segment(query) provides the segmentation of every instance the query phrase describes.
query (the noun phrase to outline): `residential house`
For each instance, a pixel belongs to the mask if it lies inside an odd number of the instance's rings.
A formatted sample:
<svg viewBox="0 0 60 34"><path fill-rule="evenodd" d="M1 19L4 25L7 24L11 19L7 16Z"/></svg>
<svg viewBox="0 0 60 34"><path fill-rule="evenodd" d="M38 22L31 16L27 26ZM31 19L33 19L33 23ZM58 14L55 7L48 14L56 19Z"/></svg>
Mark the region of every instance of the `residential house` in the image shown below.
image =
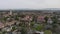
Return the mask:
<svg viewBox="0 0 60 34"><path fill-rule="evenodd" d="M9 26L13 25L16 21L14 20L10 22L6 22L5 25L5 26Z"/></svg>
<svg viewBox="0 0 60 34"><path fill-rule="evenodd" d="M26 15L24 18L20 18L21 20L20 21L22 22L25 23L28 28L29 27L32 20L32 16ZM28 25L28 26L27 25Z"/></svg>
<svg viewBox="0 0 60 34"><path fill-rule="evenodd" d="M57 28L54 30L58 33L56 34L60 34L60 25L57 24Z"/></svg>
<svg viewBox="0 0 60 34"><path fill-rule="evenodd" d="M11 33L13 34L21 34L21 32L17 30L16 30Z"/></svg>
<svg viewBox="0 0 60 34"><path fill-rule="evenodd" d="M60 15L55 16L57 17L57 23L60 23Z"/></svg>
<svg viewBox="0 0 60 34"><path fill-rule="evenodd" d="M12 32L5 32L7 33L3 33L6 34L12 34Z"/></svg>
<svg viewBox="0 0 60 34"><path fill-rule="evenodd" d="M47 23L50 24L54 23L53 22L51 18L48 18L48 19Z"/></svg>
<svg viewBox="0 0 60 34"><path fill-rule="evenodd" d="M44 17L45 16L38 16L37 19L37 23L41 23L45 22Z"/></svg>
<svg viewBox="0 0 60 34"><path fill-rule="evenodd" d="M29 21L32 21L32 17L27 15L25 18L24 16L25 20Z"/></svg>
<svg viewBox="0 0 60 34"><path fill-rule="evenodd" d="M4 26L4 25L1 21L0 23L0 29L5 27Z"/></svg>
<svg viewBox="0 0 60 34"><path fill-rule="evenodd" d="M2 16L6 17L10 15L9 14L5 14Z"/></svg>
<svg viewBox="0 0 60 34"><path fill-rule="evenodd" d="M44 26L46 27L43 29L49 30L47 29L52 29L52 25L48 25L50 24Z"/></svg>
<svg viewBox="0 0 60 34"><path fill-rule="evenodd" d="M8 26L5 27L1 30L3 31L7 31L8 32L12 30L12 27Z"/></svg>
<svg viewBox="0 0 60 34"><path fill-rule="evenodd" d="M5 19L9 22L11 22L13 20L10 18Z"/></svg>
<svg viewBox="0 0 60 34"><path fill-rule="evenodd" d="M57 23L60 23L60 18L56 18L58 19Z"/></svg>
<svg viewBox="0 0 60 34"><path fill-rule="evenodd" d="M36 30L34 34L44 34L44 32L37 31Z"/></svg>
<svg viewBox="0 0 60 34"><path fill-rule="evenodd" d="M17 32L17 34L21 34L21 29L19 29L15 32Z"/></svg>
<svg viewBox="0 0 60 34"><path fill-rule="evenodd" d="M57 19L57 23L60 23L60 11L56 12L58 11L54 12L54 16L55 15Z"/></svg>
<svg viewBox="0 0 60 34"><path fill-rule="evenodd" d="M15 31L13 31L12 34L17 34L17 32Z"/></svg>
<svg viewBox="0 0 60 34"><path fill-rule="evenodd" d="M27 33L28 34L33 34L33 30L30 29Z"/></svg>
<svg viewBox="0 0 60 34"><path fill-rule="evenodd" d="M21 34L21 32L19 31L17 31L17 34Z"/></svg>
<svg viewBox="0 0 60 34"><path fill-rule="evenodd" d="M26 21L32 21L32 17L28 15L23 18L21 18L21 20Z"/></svg>

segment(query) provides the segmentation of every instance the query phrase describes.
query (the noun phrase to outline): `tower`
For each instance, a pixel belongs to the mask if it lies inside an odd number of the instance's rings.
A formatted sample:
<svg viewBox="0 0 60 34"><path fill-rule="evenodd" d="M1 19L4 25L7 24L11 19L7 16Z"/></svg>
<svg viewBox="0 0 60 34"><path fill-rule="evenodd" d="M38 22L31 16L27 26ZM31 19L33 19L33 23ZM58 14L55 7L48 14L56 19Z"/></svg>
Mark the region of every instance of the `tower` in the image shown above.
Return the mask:
<svg viewBox="0 0 60 34"><path fill-rule="evenodd" d="M10 15L12 15L12 10L10 10Z"/></svg>

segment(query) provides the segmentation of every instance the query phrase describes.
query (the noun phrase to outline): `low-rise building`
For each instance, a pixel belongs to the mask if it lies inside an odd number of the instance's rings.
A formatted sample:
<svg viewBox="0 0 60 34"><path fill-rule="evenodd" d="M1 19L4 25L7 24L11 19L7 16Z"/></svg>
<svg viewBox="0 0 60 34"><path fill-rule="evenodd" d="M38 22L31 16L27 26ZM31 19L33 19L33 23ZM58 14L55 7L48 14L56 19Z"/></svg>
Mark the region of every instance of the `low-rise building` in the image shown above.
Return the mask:
<svg viewBox="0 0 60 34"><path fill-rule="evenodd" d="M11 33L13 34L21 34L21 32L17 30L16 30Z"/></svg>
<svg viewBox="0 0 60 34"><path fill-rule="evenodd" d="M5 27L1 30L3 31L7 31L8 32L12 30L12 27L8 26L6 27Z"/></svg>
<svg viewBox="0 0 60 34"><path fill-rule="evenodd" d="M48 18L48 19L47 23L50 24L54 23L53 22L51 18Z"/></svg>
<svg viewBox="0 0 60 34"><path fill-rule="evenodd" d="M4 26L4 25L1 21L0 23L0 29L5 27Z"/></svg>
<svg viewBox="0 0 60 34"><path fill-rule="evenodd" d="M37 31L33 34L44 34L44 32Z"/></svg>
<svg viewBox="0 0 60 34"><path fill-rule="evenodd" d="M52 25L45 25L45 28L43 28L47 30L52 29Z"/></svg>
<svg viewBox="0 0 60 34"><path fill-rule="evenodd" d="M37 19L37 23L41 23L45 22L44 17L45 16L38 16Z"/></svg>
<svg viewBox="0 0 60 34"><path fill-rule="evenodd" d="M5 26L9 26L13 25L16 21L14 20L10 22L6 22Z"/></svg>
<svg viewBox="0 0 60 34"><path fill-rule="evenodd" d="M32 21L32 16L27 15L27 17L26 15L23 19L22 17L21 20L28 21Z"/></svg>

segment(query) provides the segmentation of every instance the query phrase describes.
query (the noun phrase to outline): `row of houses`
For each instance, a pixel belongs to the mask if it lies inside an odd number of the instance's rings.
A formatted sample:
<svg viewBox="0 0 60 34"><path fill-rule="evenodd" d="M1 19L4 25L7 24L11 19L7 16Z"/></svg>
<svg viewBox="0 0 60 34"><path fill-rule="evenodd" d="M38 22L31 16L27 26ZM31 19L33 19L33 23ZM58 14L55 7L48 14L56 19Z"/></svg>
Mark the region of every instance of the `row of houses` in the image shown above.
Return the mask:
<svg viewBox="0 0 60 34"><path fill-rule="evenodd" d="M20 22L21 21L25 21L30 22L33 20L33 16L26 15L24 18L19 17ZM35 19L37 23L44 23L45 21L44 17L45 19L45 16L37 16L37 18ZM6 23L4 23L10 25L15 23L17 21L13 19L10 23L9 21L8 23L9 19L7 19ZM48 20L48 24L49 22L52 23L52 19L50 17ZM11 18L10 17L10 19L11 19Z"/></svg>
<svg viewBox="0 0 60 34"><path fill-rule="evenodd" d="M26 15L23 18L22 17L18 17L19 20L16 20L14 18L10 18L9 16L12 16L15 17L17 15L17 13L14 14L12 14L12 12L3 15L4 17L9 17L9 18L7 18L6 22L4 23L3 22L0 22L1 25L0 25L0 29L2 29L2 30L11 31L11 30L14 24L16 25L17 24L17 25L22 22L23 23L23 22L30 26L30 22L35 21L35 23L39 23L40 24L45 22L45 19L44 18L45 18L45 16L47 16L47 15ZM49 24L53 23L52 19L50 17L48 18L48 21L47 22ZM44 32L38 32L40 33L43 34ZM15 33L16 31L13 32L14 34L17 34ZM48 15L49 17L50 15ZM48 25L47 27L49 27ZM10 21L10 20L12 20ZM15 24L15 23L17 23ZM34 16L34 17L33 16ZM34 19L33 18L34 18Z"/></svg>

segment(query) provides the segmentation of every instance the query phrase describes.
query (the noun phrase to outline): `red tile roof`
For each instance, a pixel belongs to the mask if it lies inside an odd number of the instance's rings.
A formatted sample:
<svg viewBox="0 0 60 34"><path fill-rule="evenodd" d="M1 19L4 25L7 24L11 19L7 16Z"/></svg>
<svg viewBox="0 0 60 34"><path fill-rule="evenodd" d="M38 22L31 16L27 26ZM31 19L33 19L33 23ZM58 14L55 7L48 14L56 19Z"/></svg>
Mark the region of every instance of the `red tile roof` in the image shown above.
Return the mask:
<svg viewBox="0 0 60 34"><path fill-rule="evenodd" d="M39 21L44 21L44 16L38 16L37 19Z"/></svg>

